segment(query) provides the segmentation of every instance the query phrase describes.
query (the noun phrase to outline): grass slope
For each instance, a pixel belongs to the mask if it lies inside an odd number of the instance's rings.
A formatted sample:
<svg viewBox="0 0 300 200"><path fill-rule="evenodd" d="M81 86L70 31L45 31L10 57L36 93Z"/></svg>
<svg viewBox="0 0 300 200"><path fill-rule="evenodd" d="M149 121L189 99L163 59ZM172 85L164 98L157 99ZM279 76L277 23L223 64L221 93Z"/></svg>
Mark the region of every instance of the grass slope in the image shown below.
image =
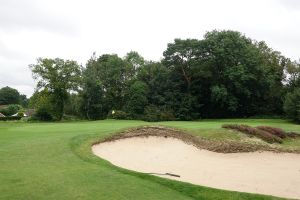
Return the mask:
<svg viewBox="0 0 300 200"><path fill-rule="evenodd" d="M150 123L139 121L124 121L107 120L103 121L56 123L34 123L0 122L0 199L79 199L101 199L105 200L122 199L233 199L277 199L273 197L259 195L225 191L168 180L115 167L106 161L95 156L91 153L90 146L93 142L126 128L150 124L169 126L184 129L202 137L218 139L239 139L240 135L220 129L223 123L245 123L251 125L269 125L279 127L291 131L300 131L300 126L280 120L210 120L195 122L170 122ZM292 140L287 146L297 145Z"/></svg>

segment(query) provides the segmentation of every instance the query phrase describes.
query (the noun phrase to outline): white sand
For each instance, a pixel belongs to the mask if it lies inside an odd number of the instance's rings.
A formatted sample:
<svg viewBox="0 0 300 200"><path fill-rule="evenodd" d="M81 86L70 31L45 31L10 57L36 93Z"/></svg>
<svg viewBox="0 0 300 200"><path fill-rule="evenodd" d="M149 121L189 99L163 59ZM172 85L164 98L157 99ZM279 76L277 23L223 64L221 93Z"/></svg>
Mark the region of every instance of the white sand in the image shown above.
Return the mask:
<svg viewBox="0 0 300 200"><path fill-rule="evenodd" d="M177 139L151 136L152 137L138 137L118 140L116 141L103 143L93 146L92 150L96 155L109 161L115 165L140 172L171 173L180 175L180 178L165 176L164 177L200 185L229 190L272 195L281 197L294 198L300 199L300 155L298 154L264 152L244 153L237 153L227 154L211 152L206 150L200 150Z"/></svg>

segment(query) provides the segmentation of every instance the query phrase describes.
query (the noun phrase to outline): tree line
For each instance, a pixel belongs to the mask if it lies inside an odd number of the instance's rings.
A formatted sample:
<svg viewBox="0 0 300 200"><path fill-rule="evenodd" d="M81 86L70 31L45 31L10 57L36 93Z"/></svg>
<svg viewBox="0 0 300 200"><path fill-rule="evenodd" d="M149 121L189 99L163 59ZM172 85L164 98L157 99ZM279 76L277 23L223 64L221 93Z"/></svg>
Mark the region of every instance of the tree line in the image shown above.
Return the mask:
<svg viewBox="0 0 300 200"><path fill-rule="evenodd" d="M36 91L30 99L29 106L36 109L36 118L42 120L60 120L64 117L73 116L91 120L104 119L108 117L119 119L141 119L149 121L172 120L190 120L202 118L221 118L244 117L268 115L285 115L294 120L300 121L300 68L299 62L293 61L267 46L266 42L253 40L236 31L218 31L214 30L205 34L203 39L176 39L168 45L163 54L163 59L158 62L145 60L141 55L134 51L130 52L123 58L115 54L105 54L98 56L94 53L84 67L71 60L39 58L36 64L30 65L33 76L37 83Z"/></svg>

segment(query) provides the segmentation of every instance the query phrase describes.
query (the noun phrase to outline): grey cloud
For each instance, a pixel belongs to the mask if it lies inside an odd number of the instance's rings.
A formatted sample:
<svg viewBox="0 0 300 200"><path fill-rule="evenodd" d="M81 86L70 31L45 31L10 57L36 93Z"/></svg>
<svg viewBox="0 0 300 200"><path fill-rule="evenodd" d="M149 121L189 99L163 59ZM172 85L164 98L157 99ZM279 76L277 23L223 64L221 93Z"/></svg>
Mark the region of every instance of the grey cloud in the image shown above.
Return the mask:
<svg viewBox="0 0 300 200"><path fill-rule="evenodd" d="M0 87L9 86L18 89L20 92L29 96L31 95L34 87L34 82L32 78L31 72L29 68L25 63L27 62L26 60L14 61L2 59L0 56Z"/></svg>
<svg viewBox="0 0 300 200"><path fill-rule="evenodd" d="M4 85L5 84L11 85L12 84L17 84L32 85L33 82L31 73L28 67L29 66L24 66L22 65L13 67L13 65L9 63L7 69L8 70L1 70L0 73L1 81L0 79L0 84ZM0 65L3 66L8 65L1 62L0 61Z"/></svg>
<svg viewBox="0 0 300 200"><path fill-rule="evenodd" d="M30 0L23 1L15 0L0 0L0 31L20 31L24 29L28 29L30 30L34 29L39 30L43 30L55 32L62 34L77 34L78 30L72 20L67 18L68 17L63 18L56 13L48 11L46 8L39 6L38 1Z"/></svg>
<svg viewBox="0 0 300 200"><path fill-rule="evenodd" d="M16 50L11 49L7 46L0 40L0 58L5 59L17 59L19 60L26 59L27 56L26 53L22 52L23 53L19 52L15 51Z"/></svg>
<svg viewBox="0 0 300 200"><path fill-rule="evenodd" d="M300 1L298 0L279 0L280 4L281 4L287 8L290 9L300 11Z"/></svg>

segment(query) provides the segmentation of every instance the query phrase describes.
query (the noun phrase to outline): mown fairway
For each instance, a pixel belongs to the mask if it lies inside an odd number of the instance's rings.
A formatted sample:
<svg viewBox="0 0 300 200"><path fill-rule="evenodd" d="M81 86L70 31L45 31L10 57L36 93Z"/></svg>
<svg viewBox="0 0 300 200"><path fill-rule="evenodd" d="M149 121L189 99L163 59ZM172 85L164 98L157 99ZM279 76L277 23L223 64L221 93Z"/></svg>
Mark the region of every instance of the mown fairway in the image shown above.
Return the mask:
<svg viewBox="0 0 300 200"><path fill-rule="evenodd" d="M91 153L90 144L119 130L140 125L164 125L184 129L194 134L213 139L227 139L240 140L240 135L220 128L223 123L243 123L254 126L261 125L268 125L283 128L284 130L300 132L300 126L281 120L240 120L208 120L196 122L170 122L150 123L139 121L121 121L109 120L89 122L45 123L34 123L0 122L0 199L106 199L220 199L273 199L272 197L245 193L230 192L182 183L120 169L95 156ZM286 141L283 146L295 148L300 147L300 141Z"/></svg>

